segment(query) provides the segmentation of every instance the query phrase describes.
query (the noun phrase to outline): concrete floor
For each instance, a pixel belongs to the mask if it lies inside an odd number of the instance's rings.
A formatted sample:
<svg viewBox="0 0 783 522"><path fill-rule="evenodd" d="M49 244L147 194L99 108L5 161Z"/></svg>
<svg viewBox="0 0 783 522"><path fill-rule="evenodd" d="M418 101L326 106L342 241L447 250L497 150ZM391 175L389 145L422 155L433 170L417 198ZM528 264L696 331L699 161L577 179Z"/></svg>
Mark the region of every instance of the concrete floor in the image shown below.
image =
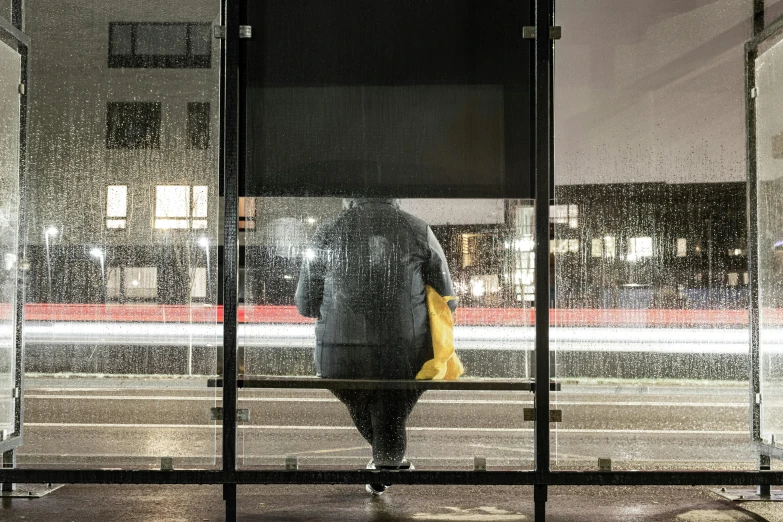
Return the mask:
<svg viewBox="0 0 783 522"><path fill-rule="evenodd" d="M412 486L396 485L381 497L372 498L359 486L243 486L238 489L238 521L369 521L373 522L426 521L516 522L533 520L532 487ZM129 522L202 522L223 520L222 488L218 486L102 486L68 485L40 499L4 499L0 511L1 521L60 522L122 521ZM732 522L781 520L780 511L770 505L764 517L739 509L736 505L718 498L706 488L688 487L557 487L550 490L547 520L559 522L667 521L688 522ZM742 507L763 513L765 505L746 503Z"/></svg>

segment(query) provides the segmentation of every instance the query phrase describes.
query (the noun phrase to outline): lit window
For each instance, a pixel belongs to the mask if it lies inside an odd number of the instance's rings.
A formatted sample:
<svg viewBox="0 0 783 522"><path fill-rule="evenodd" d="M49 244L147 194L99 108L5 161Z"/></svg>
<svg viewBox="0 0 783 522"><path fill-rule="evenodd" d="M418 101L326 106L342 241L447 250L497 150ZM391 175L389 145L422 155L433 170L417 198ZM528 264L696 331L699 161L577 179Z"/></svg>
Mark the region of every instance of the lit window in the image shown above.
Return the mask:
<svg viewBox="0 0 783 522"><path fill-rule="evenodd" d="M568 224L569 228L578 228L578 205L552 205L550 208L550 222L557 224Z"/></svg>
<svg viewBox="0 0 783 522"><path fill-rule="evenodd" d="M186 186L165 185L156 187L156 213L155 228L162 229L202 229L207 228L208 202L208 186L200 186Z"/></svg>
<svg viewBox="0 0 783 522"><path fill-rule="evenodd" d="M645 258L652 257L653 252L652 243L652 237L638 237L636 238L629 238L628 243L627 260L633 262Z"/></svg>
<svg viewBox="0 0 783 522"><path fill-rule="evenodd" d="M9 271L15 267L17 263L18 259L17 255L12 253L6 253L4 256L4 265L6 270Z"/></svg>
<svg viewBox="0 0 783 522"><path fill-rule="evenodd" d="M745 249L736 248L734 249L730 249L728 250L728 254L730 257L743 256L745 255Z"/></svg>
<svg viewBox="0 0 783 522"><path fill-rule="evenodd" d="M737 286L739 282L739 273L735 272L731 272L727 274L727 280L728 286L733 287Z"/></svg>
<svg viewBox="0 0 783 522"><path fill-rule="evenodd" d="M126 228L127 207L127 186L123 185L113 185L107 187L106 220L106 224L107 228L118 229L122 229Z"/></svg>
<svg viewBox="0 0 783 522"><path fill-rule="evenodd" d="M125 295L127 298L144 299L153 299L157 297L157 267L126 267L124 270L124 277Z"/></svg>
<svg viewBox="0 0 783 522"><path fill-rule="evenodd" d="M550 241L550 246L551 252L556 254L575 253L579 252L579 239L557 239Z"/></svg>
<svg viewBox="0 0 783 522"><path fill-rule="evenodd" d="M610 259L616 257L616 242L614 236L606 236L603 238L604 242L604 258Z"/></svg>
<svg viewBox="0 0 783 522"><path fill-rule="evenodd" d="M578 228L578 205L569 205L569 219L568 223L570 228Z"/></svg>
<svg viewBox="0 0 783 522"><path fill-rule="evenodd" d="M207 272L205 267L193 267L190 271L190 279L191 283L190 296L196 299L207 297Z"/></svg>
<svg viewBox="0 0 783 522"><path fill-rule="evenodd" d="M678 238L676 245L676 257L687 257L687 238Z"/></svg>
<svg viewBox="0 0 783 522"><path fill-rule="evenodd" d="M594 257L599 257L597 258L603 257L603 240L599 238L597 239L592 239L591 244L591 256Z"/></svg>
<svg viewBox="0 0 783 522"><path fill-rule="evenodd" d="M748 272L744 272L743 275L743 283L744 285L748 285L749 283L749 276Z"/></svg>

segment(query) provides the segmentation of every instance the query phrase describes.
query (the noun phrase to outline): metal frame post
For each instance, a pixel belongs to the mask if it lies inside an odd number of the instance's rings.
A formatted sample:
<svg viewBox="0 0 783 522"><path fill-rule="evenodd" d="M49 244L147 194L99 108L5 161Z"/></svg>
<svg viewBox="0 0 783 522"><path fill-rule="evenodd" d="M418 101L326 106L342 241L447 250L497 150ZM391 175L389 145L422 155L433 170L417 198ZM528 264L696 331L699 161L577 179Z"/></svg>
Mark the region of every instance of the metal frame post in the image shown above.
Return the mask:
<svg viewBox="0 0 783 522"><path fill-rule="evenodd" d="M748 45L745 51L745 121L746 127L748 231L748 301L750 344L749 378L750 382L750 415L751 437L754 441L761 441L761 365L759 359L759 292L758 269L758 194L756 151L756 102L755 98L756 80L756 61L758 51L755 45Z"/></svg>
<svg viewBox="0 0 783 522"><path fill-rule="evenodd" d="M549 36L550 28L554 26L554 0L536 0L535 7L534 74L534 131L535 153L534 161L535 183L535 223L536 241L535 264L535 345L536 349L535 362L535 410L536 414L534 432L535 473L545 482L550 472L550 428L549 421L550 399L550 347L549 343L550 311L550 248L549 244L550 178L552 171L552 119L553 41ZM543 483L534 487L535 521L546 521L547 484Z"/></svg>
<svg viewBox="0 0 783 522"><path fill-rule="evenodd" d="M14 408L14 430L6 440L0 440L0 452L2 452L2 469L12 469L16 468L16 448L23 443L24 418L23 399L24 377L24 350L23 335L25 288L24 271L20 269L26 257L25 252L27 221L26 215L27 183L27 99L29 39L24 33L24 0L12 0L11 5L11 20L10 27L4 20L1 29L16 40L16 49L20 57L20 83L24 88L20 93L19 162L18 240L16 276L17 280L14 314L15 318L14 333L14 388L13 392ZM15 485L12 481L0 482L1 491L14 491Z"/></svg>
<svg viewBox="0 0 783 522"><path fill-rule="evenodd" d="M237 400L237 321L238 237L238 187L239 149L238 145L239 83L239 2L234 0L222 0L222 24L225 28L225 37L222 41L221 80L223 132L221 138L222 175L224 182L224 217L223 302L224 306L223 327L223 378L222 461L223 495L225 502L227 522L236 520Z"/></svg>
<svg viewBox="0 0 783 522"><path fill-rule="evenodd" d="M760 335L758 235L758 196L756 123L757 125L755 64L758 56L758 45L752 42L745 48L745 79L747 191L748 257L749 289L749 370L750 432L752 443L759 446L763 443L761 436L761 405L762 401L761 384ZM765 0L753 0L753 38L758 37L765 29ZM771 460L768 454L760 452L758 456L758 470L767 472L770 468ZM771 492L770 485L758 485L758 495L768 497Z"/></svg>

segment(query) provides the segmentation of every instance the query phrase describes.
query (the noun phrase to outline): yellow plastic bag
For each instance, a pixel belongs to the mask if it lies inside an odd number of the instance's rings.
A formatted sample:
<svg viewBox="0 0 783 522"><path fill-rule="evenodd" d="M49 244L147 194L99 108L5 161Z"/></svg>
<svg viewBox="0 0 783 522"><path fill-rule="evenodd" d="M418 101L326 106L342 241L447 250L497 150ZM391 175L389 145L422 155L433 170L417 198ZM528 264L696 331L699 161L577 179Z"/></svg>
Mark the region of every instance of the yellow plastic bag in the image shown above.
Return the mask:
<svg viewBox="0 0 783 522"><path fill-rule="evenodd" d="M455 352L453 338L453 328L454 322L448 302L457 298L453 296L440 296L438 292L428 285L425 286L430 328L432 339L434 358L426 362L416 376L417 380L455 380L464 373L464 367Z"/></svg>

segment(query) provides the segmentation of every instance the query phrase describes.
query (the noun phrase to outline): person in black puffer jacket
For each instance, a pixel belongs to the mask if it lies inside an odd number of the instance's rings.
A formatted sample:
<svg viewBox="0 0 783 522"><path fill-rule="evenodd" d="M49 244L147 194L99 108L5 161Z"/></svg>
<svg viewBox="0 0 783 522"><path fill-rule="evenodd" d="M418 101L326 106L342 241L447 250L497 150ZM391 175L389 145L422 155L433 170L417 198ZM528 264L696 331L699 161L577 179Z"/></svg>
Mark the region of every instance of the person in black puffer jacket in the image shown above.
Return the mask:
<svg viewBox="0 0 783 522"><path fill-rule="evenodd" d="M310 246L303 252L303 262L295 298L298 311L306 317L317 317L315 362L317 375L324 378L361 379L398 379L413 380L424 363L434 357L425 294L425 285L430 285L443 296L453 295L452 283L443 251L429 226L423 221L401 210L395 199L354 199L343 201L344 211L319 227ZM403 464L406 447L405 422L422 392L417 390L334 390L334 394L346 405L358 430L373 447L373 462L376 467L397 469Z"/></svg>

